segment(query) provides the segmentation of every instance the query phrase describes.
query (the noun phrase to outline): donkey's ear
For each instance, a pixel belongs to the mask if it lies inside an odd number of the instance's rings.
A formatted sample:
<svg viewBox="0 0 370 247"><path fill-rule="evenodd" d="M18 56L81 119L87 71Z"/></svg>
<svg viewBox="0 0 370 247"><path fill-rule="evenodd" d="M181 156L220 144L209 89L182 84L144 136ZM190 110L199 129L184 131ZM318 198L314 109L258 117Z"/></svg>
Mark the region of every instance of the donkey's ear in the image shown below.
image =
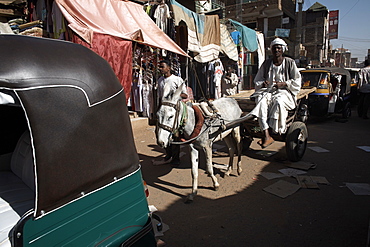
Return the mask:
<svg viewBox="0 0 370 247"><path fill-rule="evenodd" d="M173 97L174 92L171 89L170 85L166 85L164 88L163 93L163 99L167 100L171 100Z"/></svg>
<svg viewBox="0 0 370 247"><path fill-rule="evenodd" d="M173 99L181 99L181 96L180 96L182 92L183 84L181 84L176 90L174 93L174 95Z"/></svg>

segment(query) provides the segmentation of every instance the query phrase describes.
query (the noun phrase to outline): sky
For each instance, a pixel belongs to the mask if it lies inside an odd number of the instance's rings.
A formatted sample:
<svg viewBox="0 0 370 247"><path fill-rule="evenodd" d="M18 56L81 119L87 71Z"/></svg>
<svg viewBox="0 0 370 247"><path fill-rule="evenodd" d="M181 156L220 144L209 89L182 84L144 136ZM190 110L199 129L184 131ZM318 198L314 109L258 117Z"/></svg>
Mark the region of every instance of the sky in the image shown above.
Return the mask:
<svg viewBox="0 0 370 247"><path fill-rule="evenodd" d="M327 7L329 11L335 10L339 10L339 22L338 39L333 39L329 41L333 45L333 49L342 47L349 50L352 58L358 58L359 61L364 61L370 47L370 0L304 0L303 8L304 12L316 2L318 2Z"/></svg>

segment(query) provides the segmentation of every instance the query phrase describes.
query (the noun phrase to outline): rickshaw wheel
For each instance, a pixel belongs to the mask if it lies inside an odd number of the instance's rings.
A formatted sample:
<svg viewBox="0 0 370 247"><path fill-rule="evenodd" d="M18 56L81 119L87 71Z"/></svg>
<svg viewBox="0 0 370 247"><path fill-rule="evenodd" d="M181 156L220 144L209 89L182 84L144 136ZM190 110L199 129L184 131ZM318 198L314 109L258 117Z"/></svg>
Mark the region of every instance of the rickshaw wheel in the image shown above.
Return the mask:
<svg viewBox="0 0 370 247"><path fill-rule="evenodd" d="M347 119L351 116L351 106L350 102L346 102L342 111L342 118Z"/></svg>
<svg viewBox="0 0 370 247"><path fill-rule="evenodd" d="M285 143L287 156L289 160L294 162L297 161L301 160L305 152L307 144L308 133L306 125L302 122L297 121L292 123L287 132L286 139Z"/></svg>

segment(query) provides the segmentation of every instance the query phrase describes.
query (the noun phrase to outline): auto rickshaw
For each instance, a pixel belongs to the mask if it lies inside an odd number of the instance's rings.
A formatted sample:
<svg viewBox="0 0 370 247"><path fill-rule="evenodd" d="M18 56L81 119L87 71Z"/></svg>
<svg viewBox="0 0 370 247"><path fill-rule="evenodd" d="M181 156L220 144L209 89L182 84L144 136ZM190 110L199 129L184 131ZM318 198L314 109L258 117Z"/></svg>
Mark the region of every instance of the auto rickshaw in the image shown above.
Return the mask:
<svg viewBox="0 0 370 247"><path fill-rule="evenodd" d="M152 223L152 217L148 208L138 156L134 142L124 91L109 64L102 58L87 48L69 42L16 35L0 35L0 53L2 57L0 68L0 199L0 246L149 246L156 246Z"/></svg>
<svg viewBox="0 0 370 247"><path fill-rule="evenodd" d="M351 106L350 102L351 90L351 77L349 71L345 69L336 67L324 67L322 68L317 68L304 70L300 71L302 78L302 88L317 87L316 91L312 93L308 96L308 101L307 103L310 115L317 116L324 116L331 113L341 113L343 118L348 118L351 114Z"/></svg>

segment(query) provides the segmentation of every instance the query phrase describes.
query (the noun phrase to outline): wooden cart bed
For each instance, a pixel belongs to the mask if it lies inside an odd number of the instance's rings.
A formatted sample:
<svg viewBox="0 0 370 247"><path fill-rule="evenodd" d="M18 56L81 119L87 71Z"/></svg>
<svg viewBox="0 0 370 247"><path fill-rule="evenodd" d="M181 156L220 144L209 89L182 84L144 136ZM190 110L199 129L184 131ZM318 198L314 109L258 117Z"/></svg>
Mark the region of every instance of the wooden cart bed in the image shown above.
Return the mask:
<svg viewBox="0 0 370 247"><path fill-rule="evenodd" d="M238 103L243 112L250 112L255 106L255 101L251 100L250 97L255 91L254 89L250 90L244 90L239 93L235 95L227 96L233 98L234 98ZM301 89L297 96L297 100L301 99L308 96L308 95L316 90L316 87L311 87L313 88L307 88Z"/></svg>

